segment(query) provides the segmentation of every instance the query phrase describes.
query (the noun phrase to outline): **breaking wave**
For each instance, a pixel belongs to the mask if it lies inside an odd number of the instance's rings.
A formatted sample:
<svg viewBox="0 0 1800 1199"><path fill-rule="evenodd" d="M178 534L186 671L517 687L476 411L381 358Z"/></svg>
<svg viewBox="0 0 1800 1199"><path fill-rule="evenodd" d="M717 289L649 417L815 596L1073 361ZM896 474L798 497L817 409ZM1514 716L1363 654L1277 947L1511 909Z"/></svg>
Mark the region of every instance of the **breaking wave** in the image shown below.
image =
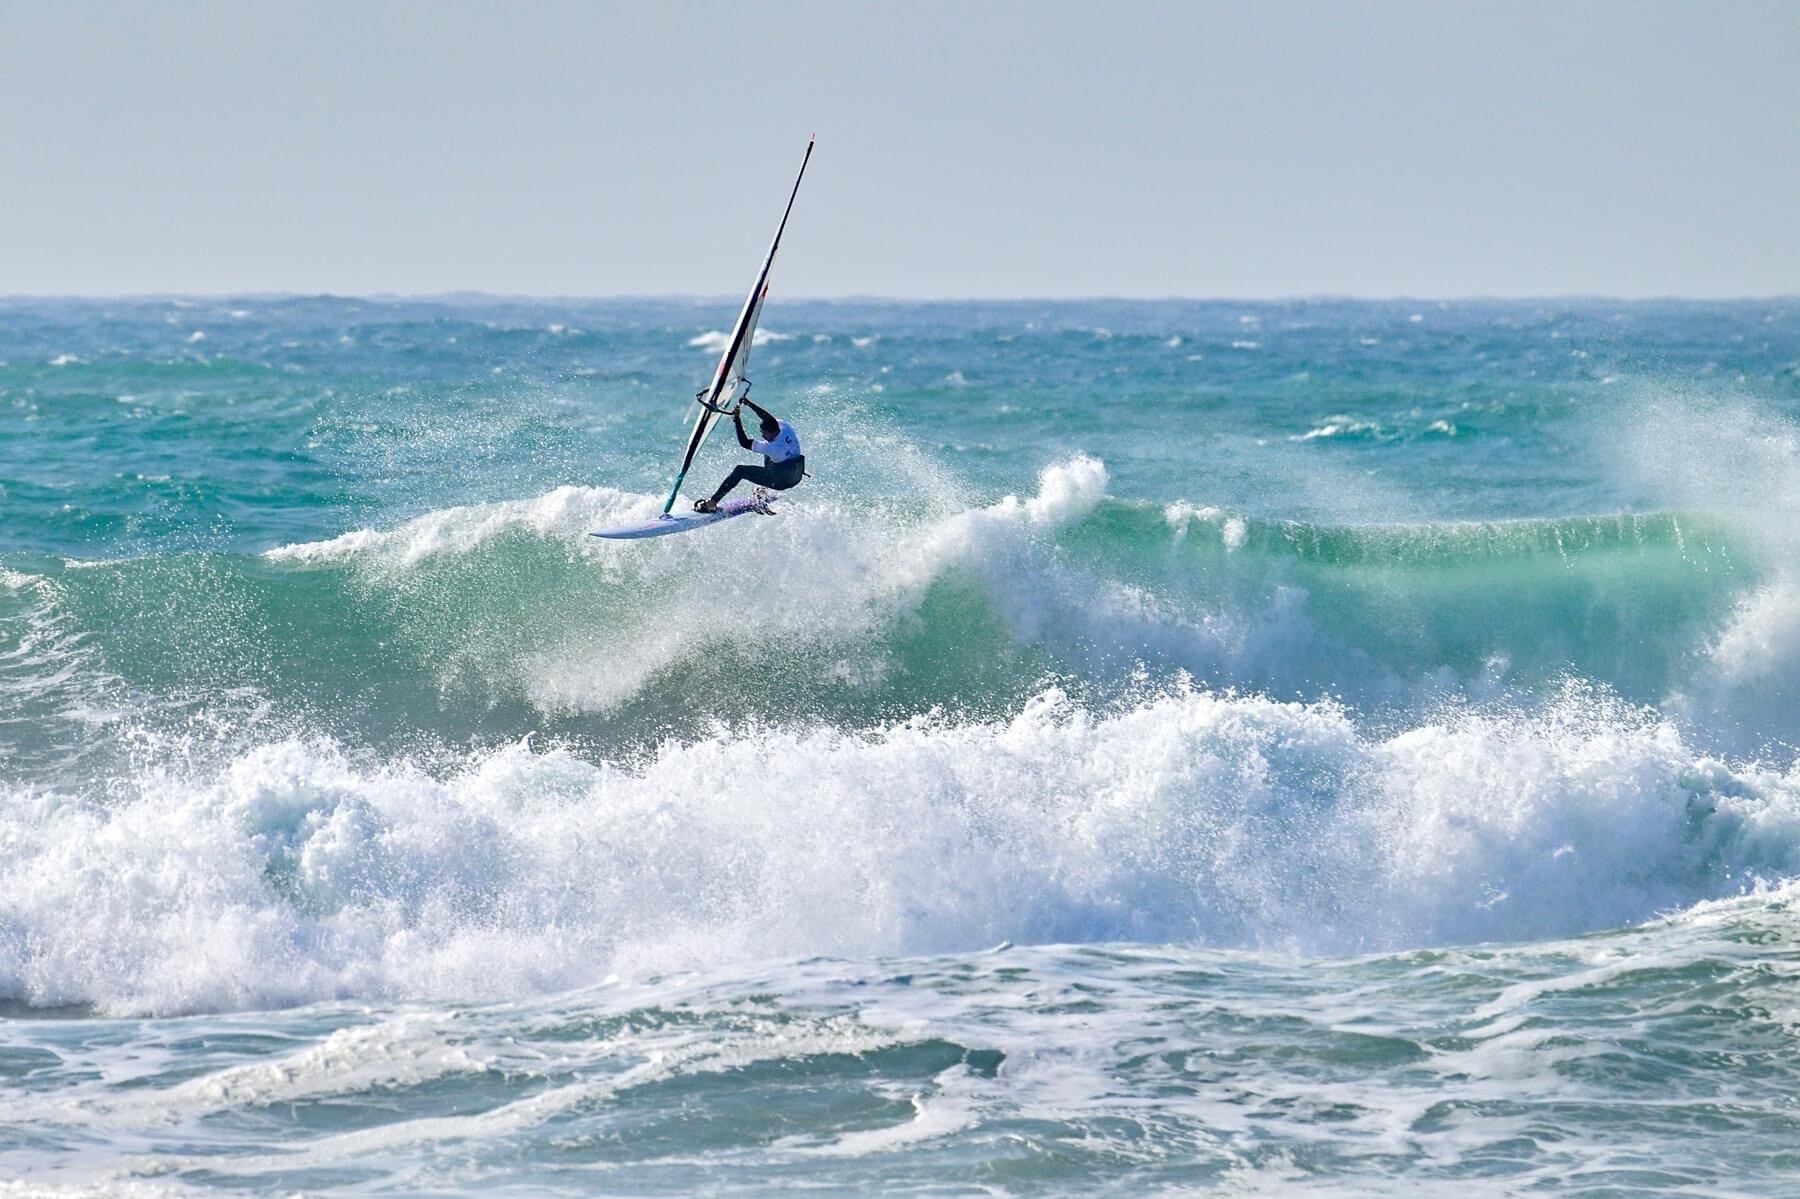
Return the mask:
<svg viewBox="0 0 1800 1199"><path fill-rule="evenodd" d="M1573 688L1532 713L1463 715L1379 737L1340 708L1180 689L1103 716L1050 689L1010 718L969 723L923 716L872 730L727 728L615 763L527 742L467 757L448 770L368 756L327 741L286 739L245 750L217 769L145 768L108 801L51 792L6 797L0 832L0 994L34 1003L166 1011L281 1005L330 998L499 997L591 983L617 971L678 968L722 960L965 951L1000 942L1156 941L1325 953L1568 934L1649 920L1664 912L1777 884L1800 870L1800 773L1724 762L1696 752L1667 720Z"/></svg>

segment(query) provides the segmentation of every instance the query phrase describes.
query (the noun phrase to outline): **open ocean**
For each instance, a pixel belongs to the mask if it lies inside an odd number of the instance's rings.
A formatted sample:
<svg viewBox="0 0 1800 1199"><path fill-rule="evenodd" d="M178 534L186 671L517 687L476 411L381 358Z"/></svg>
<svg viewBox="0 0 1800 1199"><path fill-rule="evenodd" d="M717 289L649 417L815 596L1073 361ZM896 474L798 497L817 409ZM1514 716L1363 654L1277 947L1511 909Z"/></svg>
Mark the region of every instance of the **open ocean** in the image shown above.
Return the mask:
<svg viewBox="0 0 1800 1199"><path fill-rule="evenodd" d="M586 536L656 511L736 302L300 299L0 300L0 1178L0 1195L385 1194L1031 1194L1795 1196L1800 1178L1800 301L806 303L773 296L750 366L758 400L795 423L813 474L780 513L645 543ZM717 429L686 489L700 495L745 454Z"/></svg>

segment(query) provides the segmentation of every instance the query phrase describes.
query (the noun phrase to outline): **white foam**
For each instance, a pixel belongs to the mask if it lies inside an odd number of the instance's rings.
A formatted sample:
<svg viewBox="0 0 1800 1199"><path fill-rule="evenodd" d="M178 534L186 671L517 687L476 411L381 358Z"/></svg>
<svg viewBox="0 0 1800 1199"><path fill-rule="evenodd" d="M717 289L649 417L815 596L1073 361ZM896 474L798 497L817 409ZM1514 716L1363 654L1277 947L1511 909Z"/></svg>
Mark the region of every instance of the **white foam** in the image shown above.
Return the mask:
<svg viewBox="0 0 1800 1199"><path fill-rule="evenodd" d="M130 700L121 680L105 667L100 644L83 629L78 615L67 606L64 585L58 578L0 569L0 593L8 601L0 618L0 731L29 724L33 735L16 740L0 735L0 757L11 780L30 778L35 767L71 764L94 746L96 725L111 723Z"/></svg>
<svg viewBox="0 0 1800 1199"><path fill-rule="evenodd" d="M1610 422L1606 444L1616 447L1618 472L1674 509L1705 512L1731 521L1735 541L1761 560L1751 563L1761 578L1741 596L1716 629L1707 632L1698 657L1702 668L1665 702L1666 708L1712 730L1723 741L1794 740L1792 713L1800 697L1800 557L1800 433L1790 418L1746 397L1721 397L1661 387L1641 387L1629 420Z"/></svg>
<svg viewBox="0 0 1800 1199"><path fill-rule="evenodd" d="M267 560L312 564L356 561L388 568L404 568L434 556L467 553L501 535L516 532L566 539L578 538L595 528L647 518L656 508L653 497L611 489L570 485L527 499L436 510L389 530L360 529L323 541L291 544L266 551Z"/></svg>
<svg viewBox="0 0 1800 1199"><path fill-rule="evenodd" d="M1739 601L1723 629L1707 650L1709 659L1720 674L1738 683L1760 683L1775 677L1792 677L1796 656L1800 654L1800 590L1783 582L1757 588Z"/></svg>
<svg viewBox="0 0 1800 1199"><path fill-rule="evenodd" d="M1215 527L1221 544L1230 552L1241 548L1247 536L1248 528L1243 518L1229 513L1215 506L1195 506L1182 500L1164 506L1163 515L1165 522L1171 529L1177 542L1185 540L1191 528L1196 524Z"/></svg>
<svg viewBox="0 0 1800 1199"><path fill-rule="evenodd" d="M942 1072L931 1081L935 1093L929 1101L917 1092L906 1096L914 1111L913 1118L901 1124L874 1127L846 1133L821 1145L805 1135L776 1140L770 1147L776 1154L793 1153L803 1157L859 1157L902 1150L922 1142L952 1135L977 1123L981 1116L974 1103L966 1101L959 1093L959 1084L969 1076L966 1067L960 1066Z"/></svg>
<svg viewBox="0 0 1800 1199"><path fill-rule="evenodd" d="M1800 775L1721 763L1692 753L1671 726L1579 692L1536 714L1469 716L1377 737L1339 709L1185 690L1109 715L1087 711L1052 689L1007 720L954 724L925 716L871 732L754 729L669 745L629 768L521 745L477 756L442 777L404 761L372 762L326 742L286 740L246 751L220 771L142 769L105 805L74 795L11 794L0 807L0 994L40 1003L97 1003L109 1009L171 1011L277 1005L328 998L502 996L580 986L612 973L741 959L953 951L1009 942L1182 941L1320 952L1556 935L1625 924L1800 870Z"/></svg>
<svg viewBox="0 0 1800 1199"><path fill-rule="evenodd" d="M691 347L703 350L709 353L721 353L730 346L730 333L718 330L709 330L690 339L686 344ZM758 328L752 335L752 349L769 344L793 340L793 335Z"/></svg>
<svg viewBox="0 0 1800 1199"><path fill-rule="evenodd" d="M1040 473L1038 494L1022 504L1024 519L1040 526L1055 526L1067 524L1087 516L1104 497L1108 477L1104 463L1082 454L1065 462L1049 467ZM1010 496L988 512L1001 519L1010 519L1016 500Z"/></svg>
<svg viewBox="0 0 1800 1199"><path fill-rule="evenodd" d="M190 1186L123 1178L111 1178L102 1183L89 1182L34 1180L0 1180L0 1199L190 1199L198 1193Z"/></svg>
<svg viewBox="0 0 1800 1199"><path fill-rule="evenodd" d="M193 1075L181 1068L176 1084L160 1088L141 1085L170 1065L166 1057L142 1048L126 1062L116 1063L91 1085L67 1086L53 1095L13 1094L0 1099L0 1119L8 1123L47 1122L64 1125L138 1128L189 1121L222 1112L300 1102L338 1095L409 1088L438 1078L518 1065L506 1059L505 1046L472 1045L454 1017L446 1013L415 1011L341 1028L292 1051Z"/></svg>
<svg viewBox="0 0 1800 1199"><path fill-rule="evenodd" d="M1334 416L1303 434L1291 435L1288 440L1297 442L1301 442L1347 435L1355 435L1365 433L1379 433L1381 429L1380 425L1345 416Z"/></svg>

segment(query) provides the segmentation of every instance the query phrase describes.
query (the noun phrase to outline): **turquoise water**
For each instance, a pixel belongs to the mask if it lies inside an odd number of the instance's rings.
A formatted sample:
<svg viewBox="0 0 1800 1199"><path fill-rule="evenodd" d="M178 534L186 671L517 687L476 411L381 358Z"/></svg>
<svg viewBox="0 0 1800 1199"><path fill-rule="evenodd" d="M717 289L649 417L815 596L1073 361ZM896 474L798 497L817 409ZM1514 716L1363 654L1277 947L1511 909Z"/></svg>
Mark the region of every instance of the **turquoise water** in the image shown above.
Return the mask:
<svg viewBox="0 0 1800 1199"><path fill-rule="evenodd" d="M751 365L758 398L797 425L814 474L779 516L641 544L585 536L656 511L729 302L253 299L0 302L0 1176L68 1192L684 1193L815 1188L889 1193L1790 1194L1799 1166L1800 961L1794 907L1800 864L1800 302L771 303ZM716 435L688 488L697 494L745 456Z"/></svg>

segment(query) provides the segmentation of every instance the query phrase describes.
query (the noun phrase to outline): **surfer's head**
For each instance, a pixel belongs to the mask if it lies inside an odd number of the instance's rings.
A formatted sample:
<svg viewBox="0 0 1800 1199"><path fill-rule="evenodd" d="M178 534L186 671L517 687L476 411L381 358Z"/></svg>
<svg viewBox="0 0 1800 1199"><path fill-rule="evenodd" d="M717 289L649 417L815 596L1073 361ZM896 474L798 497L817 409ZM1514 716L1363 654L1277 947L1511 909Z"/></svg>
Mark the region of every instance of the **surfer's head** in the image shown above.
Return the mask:
<svg viewBox="0 0 1800 1199"><path fill-rule="evenodd" d="M780 434L779 422L772 416L765 414L761 417L759 428L762 439L767 440L772 440Z"/></svg>

